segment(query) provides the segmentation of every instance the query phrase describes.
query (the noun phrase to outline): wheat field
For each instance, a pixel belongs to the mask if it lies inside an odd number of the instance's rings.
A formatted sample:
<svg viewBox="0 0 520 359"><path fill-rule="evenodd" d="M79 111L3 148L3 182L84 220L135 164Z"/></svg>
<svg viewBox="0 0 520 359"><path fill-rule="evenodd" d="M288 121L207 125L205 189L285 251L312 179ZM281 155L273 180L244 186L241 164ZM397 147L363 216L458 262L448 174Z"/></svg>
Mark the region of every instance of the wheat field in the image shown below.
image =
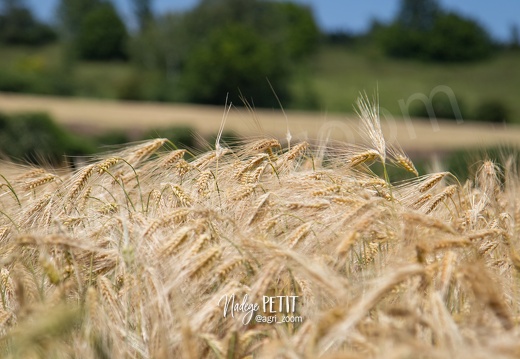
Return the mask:
<svg viewBox="0 0 520 359"><path fill-rule="evenodd" d="M503 167L486 158L477 164L474 178L464 183L448 172L418 173L413 163L396 144L387 143L382 135L377 108L361 98L359 108L365 144L299 142L265 137L251 138L231 147L217 141L215 147L197 155L161 139L131 144L94 159L75 171L1 163L0 222L1 260L0 353L7 358L476 358L515 358L520 356L519 324L520 216L516 157L505 158ZM297 321L276 324L262 321L264 298L297 298L290 314ZM260 306L248 321L242 308L226 312L222 302L232 297ZM413 175L412 179L396 183L387 175L387 166L396 166ZM376 161L386 169L381 177L370 170ZM271 316L279 320L288 313L286 309Z"/></svg>
<svg viewBox="0 0 520 359"><path fill-rule="evenodd" d="M218 131L222 113L222 106L211 106L158 103L144 103L77 98L6 93L0 92L0 108L3 112L11 114L31 112L46 112L60 125L82 136L121 130L133 139L141 139L143 134L151 130L167 129L173 126L186 126L202 137L211 137ZM443 153L464 148L487 148L499 145L507 145L516 146L520 141L520 126L513 124L503 125L473 122L468 119L462 123L438 118L433 122L418 118L405 119L394 113L395 117L383 109L381 119L381 128L388 142L398 141L402 147L411 153ZM356 131L359 121L353 113L335 113L325 109L321 112L282 111L278 110L255 108L253 112L244 107L232 107L227 116L225 130L244 136L253 136L266 132L277 138L285 138L287 116L292 135L302 140L319 140L329 137L337 141L358 143L360 139ZM434 123L438 123L439 127L435 128Z"/></svg>

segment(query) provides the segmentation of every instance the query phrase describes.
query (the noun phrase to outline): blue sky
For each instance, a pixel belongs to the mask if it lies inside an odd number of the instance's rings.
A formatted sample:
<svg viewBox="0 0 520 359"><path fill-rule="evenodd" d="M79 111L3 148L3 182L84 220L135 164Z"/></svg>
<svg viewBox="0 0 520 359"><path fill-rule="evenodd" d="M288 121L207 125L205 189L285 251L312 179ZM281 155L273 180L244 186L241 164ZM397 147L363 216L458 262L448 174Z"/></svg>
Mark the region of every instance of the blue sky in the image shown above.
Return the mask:
<svg viewBox="0 0 520 359"><path fill-rule="evenodd" d="M399 0L295 0L298 2L307 4L314 9L316 18L320 26L326 31L339 30L345 30L359 32L366 30L373 18L386 22L392 19L398 10ZM489 31L494 38L501 40L509 40L513 23L520 27L520 0L439 0L445 9L453 10L475 19ZM152 0L155 12L172 11L180 11L188 9L198 2L195 0ZM25 0L34 9L38 16L46 20L52 19L58 0ZM131 0L113 0L117 5L121 13L125 18L130 19L132 15L131 8Z"/></svg>

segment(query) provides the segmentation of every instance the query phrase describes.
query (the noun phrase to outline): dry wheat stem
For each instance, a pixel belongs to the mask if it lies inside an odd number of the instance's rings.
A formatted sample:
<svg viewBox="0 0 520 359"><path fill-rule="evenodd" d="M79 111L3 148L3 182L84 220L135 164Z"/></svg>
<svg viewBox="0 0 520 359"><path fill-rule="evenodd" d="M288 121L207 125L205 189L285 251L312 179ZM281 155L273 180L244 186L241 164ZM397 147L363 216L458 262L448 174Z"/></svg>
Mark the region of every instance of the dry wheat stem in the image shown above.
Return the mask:
<svg viewBox="0 0 520 359"><path fill-rule="evenodd" d="M516 160L509 159L503 167L493 159L484 160L463 187L450 172L435 172L397 183L387 171L382 179L370 167L373 161L385 162L384 149L392 163L417 176L414 165L398 145L387 145L380 131L378 107L364 102L360 110L365 142L364 147L328 141L300 140L289 146L269 137L249 139L224 149L218 139L215 148L184 160L185 149L160 152L164 138L138 143L93 159L78 169L45 169L0 162L0 242L2 246L0 265L0 349L5 357L98 358L234 357L238 358L395 357L490 357L517 358L520 299L517 282L520 274L520 190ZM218 300L233 294L238 305L247 294L248 302L262 304L265 297L298 296L294 313L272 313L280 319L287 314L302 318L302 323L267 324L255 319L262 309L244 326L241 312L225 316Z"/></svg>

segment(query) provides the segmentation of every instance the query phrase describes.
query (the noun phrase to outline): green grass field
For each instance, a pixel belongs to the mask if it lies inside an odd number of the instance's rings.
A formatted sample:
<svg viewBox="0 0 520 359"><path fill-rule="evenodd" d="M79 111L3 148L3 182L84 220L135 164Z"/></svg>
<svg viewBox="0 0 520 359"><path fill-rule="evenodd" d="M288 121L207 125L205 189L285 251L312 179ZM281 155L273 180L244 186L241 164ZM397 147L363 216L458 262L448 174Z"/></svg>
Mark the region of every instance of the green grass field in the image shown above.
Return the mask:
<svg viewBox="0 0 520 359"><path fill-rule="evenodd" d="M498 100L508 108L512 122L520 122L520 103L517 99L520 74L520 53L503 52L488 61L471 64L437 64L389 59L367 46L349 49L338 46L323 46L307 66L302 66L294 77L291 88L294 100L282 99L283 105L288 108L334 112L352 112L355 101L361 91L365 91L370 95L378 91L381 106L395 116L400 116L402 112L399 106L399 100L406 100L414 94L421 93L428 96L433 89L440 85L450 87L461 102L467 118L472 117L478 104L490 100ZM145 73L135 70L130 64L120 62L104 63L81 62L68 71L59 47L54 45L46 48L0 48L0 90L7 91L67 95L116 99L122 97L135 87L140 86L138 94L147 100L153 99L154 94L170 91L157 88L162 83L157 73ZM162 100L175 99L174 94L162 94Z"/></svg>
<svg viewBox="0 0 520 359"><path fill-rule="evenodd" d="M3 91L36 93L45 94L69 95L86 97L117 98L117 90L126 79L131 76L133 70L132 66L126 63L118 62L105 63L81 62L77 64L73 64L67 60L66 56L58 44L40 48L14 47L0 47L0 75L0 87Z"/></svg>
<svg viewBox="0 0 520 359"><path fill-rule="evenodd" d="M511 119L515 122L520 122L520 103L518 99L518 85L520 77L520 53L501 53L489 61L472 64L435 64L389 59L367 49L349 50L339 47L324 47L317 55L312 64L309 76L303 80L296 80L295 88L299 82L307 81L319 99L320 109L324 111L341 112L352 112L352 106L361 90L371 94L377 90L379 94L380 104L394 115L398 117L401 113L398 101L402 99L406 101L413 93L424 93L427 97L436 86L443 85L450 87L471 114L479 102L486 100L499 100L507 106L511 113Z"/></svg>

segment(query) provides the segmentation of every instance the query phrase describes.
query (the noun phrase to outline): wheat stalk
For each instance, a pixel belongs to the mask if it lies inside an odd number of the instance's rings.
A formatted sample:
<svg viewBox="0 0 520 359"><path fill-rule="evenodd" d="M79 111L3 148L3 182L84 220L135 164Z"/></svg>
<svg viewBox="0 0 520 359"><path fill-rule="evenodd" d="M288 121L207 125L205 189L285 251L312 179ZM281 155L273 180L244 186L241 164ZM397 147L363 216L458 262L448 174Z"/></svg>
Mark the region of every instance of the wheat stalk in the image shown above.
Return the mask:
<svg viewBox="0 0 520 359"><path fill-rule="evenodd" d="M419 189L418 187L419 192L423 193L434 187L436 185L449 174L451 173L447 172L439 172L441 173L437 173L430 175L426 176L425 180L420 184Z"/></svg>
<svg viewBox="0 0 520 359"><path fill-rule="evenodd" d="M381 129L379 115L379 107L378 103L371 104L365 93L365 96L359 96L357 103L357 111L361 119L361 127L364 134L377 153L382 162L384 163L386 159L386 143Z"/></svg>
<svg viewBox="0 0 520 359"><path fill-rule="evenodd" d="M447 187L443 190L443 191L434 197L433 198L430 204L427 208L425 212L427 214L431 212L442 202L446 199L452 197L455 193L457 190L458 186L456 185L452 185Z"/></svg>
<svg viewBox="0 0 520 359"><path fill-rule="evenodd" d="M26 183L23 187L24 190L32 190L47 183L54 181L54 180L58 177L52 174L46 174L46 175Z"/></svg>
<svg viewBox="0 0 520 359"><path fill-rule="evenodd" d="M247 139L226 149L221 146L222 125L214 148L186 161L184 148L158 154L164 139L146 141L108 153L78 169L41 169L1 162L0 187L0 345L3 355L10 358L55 357L171 358L180 356L253 358L292 357L419 357L431 352L434 357L466 357L471 356L516 358L520 310L517 281L520 271L520 205L516 158L508 159L503 167L493 159L485 159L463 187L450 172L436 172L395 183L390 180L381 150L396 165L416 175L412 161L398 145L387 145L381 134L377 107L366 103L361 115L366 143L363 147L322 139L314 149L313 139L283 146L275 138ZM244 305L259 304L249 323L242 323ZM295 296L295 311L279 310L280 302ZM382 161L383 177L370 170L370 161ZM278 324L262 322L266 319L293 318L293 322ZM224 302L234 296L228 307L224 316Z"/></svg>
<svg viewBox="0 0 520 359"><path fill-rule="evenodd" d="M72 199L76 198L80 192L85 186L89 178L90 178L94 171L95 167L95 165L89 165L85 167L78 173L78 174L75 180L72 184L68 197Z"/></svg>
<svg viewBox="0 0 520 359"><path fill-rule="evenodd" d="M362 164L373 161L377 158L382 158L379 152L374 150L367 150L367 151L357 154L349 159L348 162L351 167L355 167Z"/></svg>

